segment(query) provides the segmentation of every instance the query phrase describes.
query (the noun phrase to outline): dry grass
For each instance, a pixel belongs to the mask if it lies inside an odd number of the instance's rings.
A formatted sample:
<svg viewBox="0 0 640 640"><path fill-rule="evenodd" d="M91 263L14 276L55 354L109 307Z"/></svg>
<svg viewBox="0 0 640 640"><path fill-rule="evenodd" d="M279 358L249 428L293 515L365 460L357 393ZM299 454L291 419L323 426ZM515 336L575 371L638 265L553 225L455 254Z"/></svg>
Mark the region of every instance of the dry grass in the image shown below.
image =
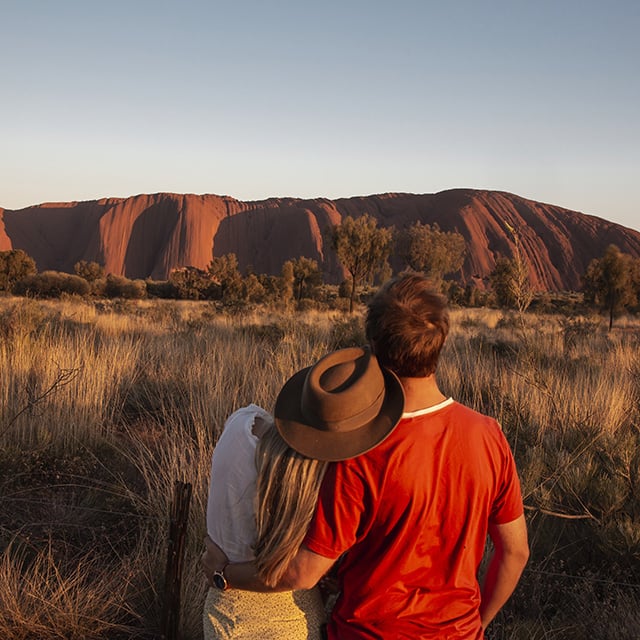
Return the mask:
<svg viewBox="0 0 640 640"><path fill-rule="evenodd" d="M206 303L150 301L134 303L39 302L0 298L0 546L4 552L0 569L0 638L87 638L152 637L157 634L166 549L167 520L175 480L193 483L181 630L186 640L200 638L204 584L198 569L211 453L227 414L252 400L269 408L284 379L331 348L364 342L360 317L313 312L291 316L270 312L221 315ZM494 310L454 310L452 318L454 328L440 366L440 385L458 400L499 418L513 447L520 470L527 508L533 555L519 590L491 629L490 638L584 638L587 628L602 629L608 616L616 616L616 633L606 638L639 638L640 566L640 364L638 360L640 325L632 317L610 335L596 318L510 317Z"/></svg>
<svg viewBox="0 0 640 640"><path fill-rule="evenodd" d="M36 638L63 638L71 640L88 640L102 638L130 638L136 632L134 622L139 618L129 605L127 598L132 588L130 568L124 563L106 565L91 555L81 558L76 558L71 566L66 566L57 559L51 547L46 547L30 558L24 551L9 545L4 551L0 564L0 628L4 640L24 640Z"/></svg>

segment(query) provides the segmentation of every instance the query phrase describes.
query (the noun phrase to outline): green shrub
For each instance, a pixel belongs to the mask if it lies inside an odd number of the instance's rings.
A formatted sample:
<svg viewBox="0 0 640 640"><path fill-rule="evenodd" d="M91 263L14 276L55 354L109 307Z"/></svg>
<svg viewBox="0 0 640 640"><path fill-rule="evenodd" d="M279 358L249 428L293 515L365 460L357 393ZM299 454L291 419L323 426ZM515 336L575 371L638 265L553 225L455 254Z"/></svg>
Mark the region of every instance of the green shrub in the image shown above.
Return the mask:
<svg viewBox="0 0 640 640"><path fill-rule="evenodd" d="M110 298L141 299L146 296L146 285L144 281L140 280L131 280L126 277L108 274L106 280L105 295Z"/></svg>
<svg viewBox="0 0 640 640"><path fill-rule="evenodd" d="M63 294L84 296L90 293L91 287L87 280L78 276L56 271L45 271L41 273L24 277L15 284L13 290L18 295L28 295L45 298L58 298Z"/></svg>
<svg viewBox="0 0 640 640"><path fill-rule="evenodd" d="M152 298L173 299L181 298L179 290L174 283L168 280L164 281L155 281L148 278L145 282L148 297Z"/></svg>

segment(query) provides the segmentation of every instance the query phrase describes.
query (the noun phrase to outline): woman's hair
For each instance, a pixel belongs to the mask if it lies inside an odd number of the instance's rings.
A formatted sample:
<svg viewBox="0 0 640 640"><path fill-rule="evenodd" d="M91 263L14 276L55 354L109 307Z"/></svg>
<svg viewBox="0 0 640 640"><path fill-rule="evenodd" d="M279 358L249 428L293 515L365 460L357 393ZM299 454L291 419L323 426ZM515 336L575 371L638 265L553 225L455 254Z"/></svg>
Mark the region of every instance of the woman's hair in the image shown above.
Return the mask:
<svg viewBox="0 0 640 640"><path fill-rule="evenodd" d="M256 511L257 539L255 549L258 574L265 584L272 586L277 584L301 545L315 510L321 483L328 463L308 458L291 449L282 438L273 425L261 438L256 451L257 480Z"/></svg>

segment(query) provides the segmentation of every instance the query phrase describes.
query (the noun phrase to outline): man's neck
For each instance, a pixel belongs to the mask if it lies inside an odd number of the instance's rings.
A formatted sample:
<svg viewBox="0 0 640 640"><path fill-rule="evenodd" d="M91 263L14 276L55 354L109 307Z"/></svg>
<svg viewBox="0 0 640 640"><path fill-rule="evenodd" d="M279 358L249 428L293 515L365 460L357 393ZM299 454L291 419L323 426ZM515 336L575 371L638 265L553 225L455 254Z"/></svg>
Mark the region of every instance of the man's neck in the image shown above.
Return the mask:
<svg viewBox="0 0 640 640"><path fill-rule="evenodd" d="M434 375L418 378L400 378L401 383L404 391L405 399L404 412L412 412L431 407L436 405L446 400L446 398L439 389Z"/></svg>

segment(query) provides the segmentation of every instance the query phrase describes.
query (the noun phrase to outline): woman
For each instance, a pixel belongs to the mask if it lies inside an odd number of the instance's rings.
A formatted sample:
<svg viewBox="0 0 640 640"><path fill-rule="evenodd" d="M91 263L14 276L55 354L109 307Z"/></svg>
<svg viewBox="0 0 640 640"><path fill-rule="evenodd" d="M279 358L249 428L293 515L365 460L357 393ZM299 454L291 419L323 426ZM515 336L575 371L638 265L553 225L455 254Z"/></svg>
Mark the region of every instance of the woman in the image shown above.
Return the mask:
<svg viewBox="0 0 640 640"><path fill-rule="evenodd" d="M208 537L201 563L211 585L205 607L205 639L250 639L295 640L304 638L319 639L324 611L318 588L295 592L281 591L281 579L300 550L314 513L327 461L343 460L357 456L378 445L395 427L402 415L404 399L400 381L391 373L381 371L376 359L367 349L347 348L328 354L313 365L294 374L281 389L275 405L275 423L269 414L254 404L239 410L229 418L214 453L208 511ZM226 571L231 570L234 575L230 588Z"/></svg>
<svg viewBox="0 0 640 640"><path fill-rule="evenodd" d="M207 515L208 536L222 548L231 563L255 559L261 578L268 584L276 584L301 544L314 511L320 485L327 463L305 457L291 449L280 436L269 413L253 404L236 411L228 418L213 455ZM257 638L275 640L320 639L320 626L324 620L324 607L318 590L267 594L211 588L208 593L204 609L203 624L205 640Z"/></svg>

